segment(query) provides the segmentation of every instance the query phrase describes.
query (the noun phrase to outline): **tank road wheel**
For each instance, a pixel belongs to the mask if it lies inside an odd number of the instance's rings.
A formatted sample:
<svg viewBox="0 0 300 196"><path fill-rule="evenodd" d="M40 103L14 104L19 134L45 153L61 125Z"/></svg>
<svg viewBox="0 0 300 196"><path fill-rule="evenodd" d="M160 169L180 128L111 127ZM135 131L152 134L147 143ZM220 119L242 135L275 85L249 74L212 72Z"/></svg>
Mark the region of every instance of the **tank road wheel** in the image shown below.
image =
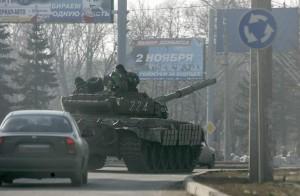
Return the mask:
<svg viewBox="0 0 300 196"><path fill-rule="evenodd" d="M170 172L191 172L194 167L193 161L197 158L194 155L196 154L193 148L189 146L163 146L158 143L145 141L139 138L135 134L128 132L124 132L120 138L120 148L121 154L127 167L129 172L139 172L137 173L146 172L163 172L161 173Z"/></svg>
<svg viewBox="0 0 300 196"><path fill-rule="evenodd" d="M159 157L160 161L160 169L163 171L161 172L166 172L168 169L168 150L166 146L161 146L160 149L160 157L159 155L160 159Z"/></svg>
<svg viewBox="0 0 300 196"><path fill-rule="evenodd" d="M182 170L184 169L184 164L183 160L184 156L184 147L180 146L176 147L176 161L177 169L181 171Z"/></svg>
<svg viewBox="0 0 300 196"><path fill-rule="evenodd" d="M169 167L171 170L172 171L176 171L177 167L176 160L176 147L170 146L168 148L168 161Z"/></svg>
<svg viewBox="0 0 300 196"><path fill-rule="evenodd" d="M121 137L120 150L124 160L129 172L139 172L137 173L144 172L149 172L150 168L147 162L147 156L146 156L144 151L143 150L148 148L143 148L143 144L142 140L138 138L135 134L129 133L123 133Z"/></svg>
<svg viewBox="0 0 300 196"><path fill-rule="evenodd" d="M151 161L152 157L151 158L152 154L152 147L151 143L147 142L144 141L142 147L142 151L144 155L146 164L149 170L152 170L153 169L152 164L152 159Z"/></svg>
<svg viewBox="0 0 300 196"><path fill-rule="evenodd" d="M184 158L184 167L187 172L191 172L192 171L194 166L193 165L193 154L192 150L190 146L187 146L183 149L185 149Z"/></svg>
<svg viewBox="0 0 300 196"><path fill-rule="evenodd" d="M158 144L154 144L152 145L151 156L151 163L153 171L155 172L160 170L160 145Z"/></svg>

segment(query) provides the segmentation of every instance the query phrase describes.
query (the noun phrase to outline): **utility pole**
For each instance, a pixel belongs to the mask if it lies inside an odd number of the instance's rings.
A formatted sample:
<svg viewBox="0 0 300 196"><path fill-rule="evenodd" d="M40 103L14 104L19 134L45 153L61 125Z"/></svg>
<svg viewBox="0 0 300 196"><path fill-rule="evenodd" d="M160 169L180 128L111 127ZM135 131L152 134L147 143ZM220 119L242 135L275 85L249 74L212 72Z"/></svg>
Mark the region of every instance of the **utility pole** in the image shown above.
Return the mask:
<svg viewBox="0 0 300 196"><path fill-rule="evenodd" d="M224 27L224 39L223 37L224 43L224 64L223 62L224 68L224 86L225 84L224 93L224 150L225 160L229 160L230 158L231 148L232 142L232 138L231 131L232 133L230 122L230 114L231 102L229 96L230 96L229 89L229 73L230 75L229 70L228 49L228 22L227 15L225 14L223 23Z"/></svg>
<svg viewBox="0 0 300 196"><path fill-rule="evenodd" d="M126 65L126 51L127 33L127 0L118 0L117 24L118 34L118 47L117 51L118 55L118 64L121 64Z"/></svg>
<svg viewBox="0 0 300 196"><path fill-rule="evenodd" d="M250 178L252 173L253 179L257 175L259 184L260 183L273 180L273 175L271 145L271 119L272 87L272 47L269 47L261 49L251 49L251 53L256 52L257 54L257 60L255 64L251 63L251 67L257 66L257 131L257 136L258 147L257 151L258 157L258 170L253 170L250 162ZM257 8L271 10L271 0L251 0L251 8ZM251 155L249 156L253 156L254 152L253 153L250 148ZM254 176L252 172L258 172ZM252 144L250 138L250 145ZM255 164L254 160L251 161ZM250 112L252 109L250 107ZM249 124L252 125L252 123Z"/></svg>
<svg viewBox="0 0 300 196"><path fill-rule="evenodd" d="M215 29L215 11L214 9L210 9L209 14L209 22L208 49L208 59L206 68L207 72L207 78L211 78L213 77L215 62L215 49L214 45ZM207 90L207 124L209 121L214 123L214 113L213 115L214 109L214 88L212 87L208 87ZM214 136L209 135L208 130L207 132L207 143L210 145L212 142L212 137Z"/></svg>
<svg viewBox="0 0 300 196"><path fill-rule="evenodd" d="M86 56L86 73L85 78L88 79L93 76L93 72L92 68L93 64L93 58L92 51L93 53L91 46L90 42L91 42L92 27L91 25L93 24L89 24L87 25L88 31L88 35L87 40L88 38L87 42L89 43L87 46L87 50L85 54Z"/></svg>
<svg viewBox="0 0 300 196"><path fill-rule="evenodd" d="M257 111L257 72L257 50L251 50L250 53L251 58L250 63L250 85L249 89L250 93L249 92L250 97L249 102L249 152L250 157L249 164L249 169L250 173L249 177L251 182L258 182L258 139L257 141L258 135L258 130L257 123L258 121L257 116L258 118Z"/></svg>
<svg viewBox="0 0 300 196"><path fill-rule="evenodd" d="M231 107L230 100L230 95L229 91L230 87L229 83L230 75L229 69L228 42L228 22L225 5L225 0L221 0L219 6L220 8L224 10L223 24L224 30L223 40L224 50L224 54L223 56L224 60L223 64L224 68L224 116L223 121L224 147L224 158L225 160L229 160L231 151L232 142L230 118L230 111Z"/></svg>

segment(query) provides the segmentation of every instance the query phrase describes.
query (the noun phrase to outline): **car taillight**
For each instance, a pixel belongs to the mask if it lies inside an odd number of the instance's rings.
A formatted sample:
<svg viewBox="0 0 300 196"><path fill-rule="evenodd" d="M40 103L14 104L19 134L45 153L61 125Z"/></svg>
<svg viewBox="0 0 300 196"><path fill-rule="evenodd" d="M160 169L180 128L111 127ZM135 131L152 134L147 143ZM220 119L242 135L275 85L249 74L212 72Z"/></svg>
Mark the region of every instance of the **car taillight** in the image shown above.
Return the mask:
<svg viewBox="0 0 300 196"><path fill-rule="evenodd" d="M67 150L69 154L75 154L76 153L75 142L72 138L66 138Z"/></svg>
<svg viewBox="0 0 300 196"><path fill-rule="evenodd" d="M66 141L67 144L70 145L74 145L75 143L75 141L71 138L67 138Z"/></svg>
<svg viewBox="0 0 300 196"><path fill-rule="evenodd" d="M4 144L4 137L0 137L0 145L3 144Z"/></svg>

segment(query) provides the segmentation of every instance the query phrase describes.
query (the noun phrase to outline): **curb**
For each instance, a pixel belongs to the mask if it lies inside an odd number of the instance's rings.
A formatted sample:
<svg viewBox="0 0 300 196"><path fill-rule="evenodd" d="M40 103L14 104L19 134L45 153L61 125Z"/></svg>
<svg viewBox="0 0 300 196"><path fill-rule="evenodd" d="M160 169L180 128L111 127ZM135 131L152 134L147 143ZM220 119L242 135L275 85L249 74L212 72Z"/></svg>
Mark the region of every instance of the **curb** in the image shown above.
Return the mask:
<svg viewBox="0 0 300 196"><path fill-rule="evenodd" d="M193 176L188 176L184 181L184 186L186 191L189 195L196 196L230 196L226 194L214 189L210 187L199 183L194 181ZM207 172L203 172L202 174L206 173Z"/></svg>

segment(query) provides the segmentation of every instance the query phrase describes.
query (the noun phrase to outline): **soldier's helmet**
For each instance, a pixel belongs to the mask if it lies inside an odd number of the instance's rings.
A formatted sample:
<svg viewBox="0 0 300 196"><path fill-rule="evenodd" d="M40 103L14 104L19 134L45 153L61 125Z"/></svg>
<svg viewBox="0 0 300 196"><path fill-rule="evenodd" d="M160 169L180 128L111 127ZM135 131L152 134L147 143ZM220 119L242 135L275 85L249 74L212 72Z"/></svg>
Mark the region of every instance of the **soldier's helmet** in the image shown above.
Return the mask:
<svg viewBox="0 0 300 196"><path fill-rule="evenodd" d="M120 64L119 63L116 67L116 69L118 72L125 73L127 72L125 68L124 69L124 65Z"/></svg>
<svg viewBox="0 0 300 196"><path fill-rule="evenodd" d="M86 82L80 77L76 77L75 80L75 84L76 86L84 84Z"/></svg>

